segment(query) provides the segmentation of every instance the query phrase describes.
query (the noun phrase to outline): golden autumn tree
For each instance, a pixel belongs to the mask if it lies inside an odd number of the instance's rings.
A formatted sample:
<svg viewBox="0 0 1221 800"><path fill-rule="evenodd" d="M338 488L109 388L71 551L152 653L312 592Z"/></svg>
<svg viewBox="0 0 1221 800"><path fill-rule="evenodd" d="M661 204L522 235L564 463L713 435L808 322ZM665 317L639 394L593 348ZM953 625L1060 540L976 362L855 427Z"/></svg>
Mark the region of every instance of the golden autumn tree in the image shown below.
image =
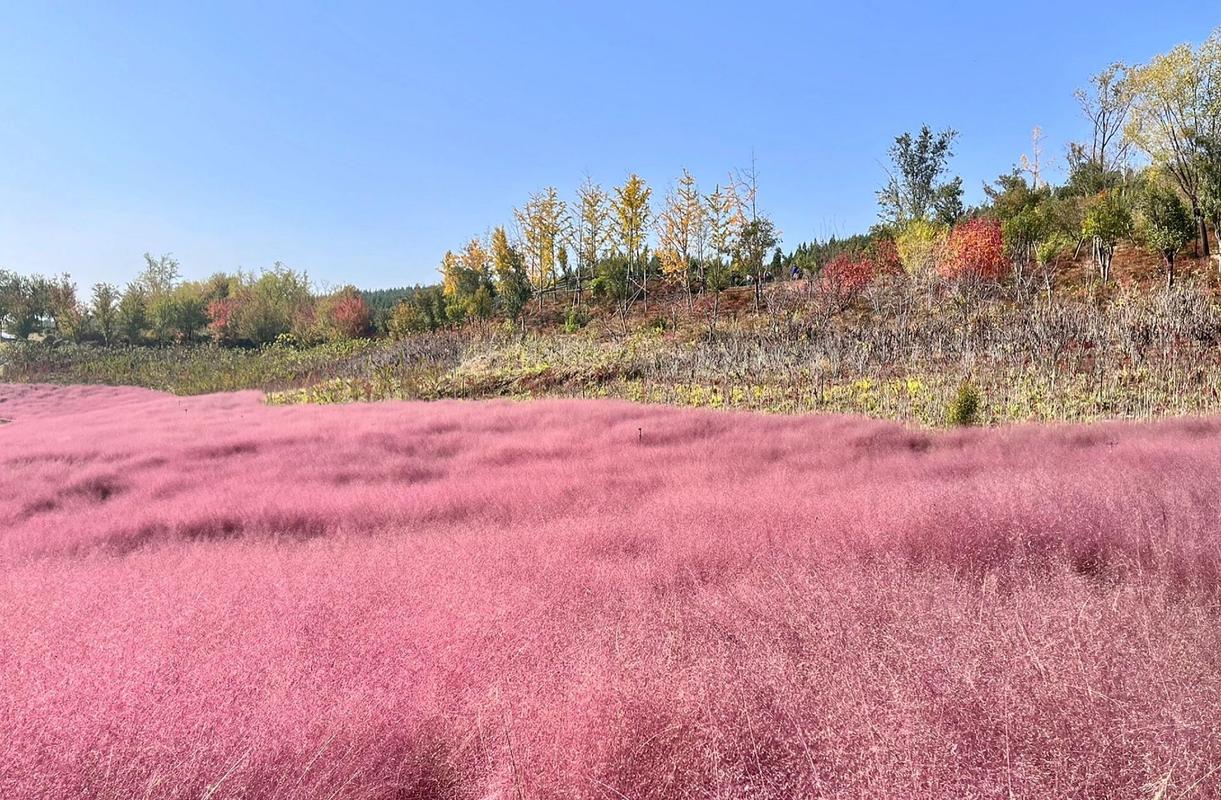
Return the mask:
<svg viewBox="0 0 1221 800"><path fill-rule="evenodd" d="M491 261L496 290L496 299L510 320L517 320L530 297L530 286L523 258L519 250L510 243L504 226L499 226L493 230L491 237Z"/></svg>
<svg viewBox="0 0 1221 800"><path fill-rule="evenodd" d="M492 316L494 309L494 295L491 266L489 251L479 237L472 237L465 247L461 256L462 265L469 284L470 294L466 301L468 315L476 319L485 320Z"/></svg>
<svg viewBox="0 0 1221 800"><path fill-rule="evenodd" d="M439 268L442 278L442 294L445 301L445 311L448 318L460 321L465 315L465 304L464 290L469 284L461 258L452 251L447 250L443 257Z"/></svg>
<svg viewBox="0 0 1221 800"><path fill-rule="evenodd" d="M576 281L576 292L574 303L580 304L584 277L593 273L602 257L611 238L610 199L604 189L587 177L577 192L577 211L574 221L572 241L577 260L575 273Z"/></svg>
<svg viewBox="0 0 1221 800"><path fill-rule="evenodd" d="M622 186L615 188L612 202L615 242L616 249L627 261L625 293L625 309L632 294L630 287L634 281L640 286L647 309L647 239L651 217L650 200L652 190L637 174L631 173Z"/></svg>
<svg viewBox="0 0 1221 800"><path fill-rule="evenodd" d="M520 227L528 277L538 298L540 312L542 308L542 295L554 282L560 257L559 253L571 225L566 205L559 197L555 187L548 187L540 193L533 194L522 209L515 210L515 216Z"/></svg>
<svg viewBox="0 0 1221 800"><path fill-rule="evenodd" d="M940 222L918 219L914 219L899 228L894 239L897 252L904 269L908 274L919 281L927 281L934 273L943 255L948 234L948 227Z"/></svg>
<svg viewBox="0 0 1221 800"><path fill-rule="evenodd" d="M675 189L667 193L663 209L657 216L658 255L663 273L669 278L680 280L684 287L690 305L692 294L691 271L693 259L702 245L704 221L704 207L695 179L688 170L684 169Z"/></svg>
<svg viewBox="0 0 1221 800"><path fill-rule="evenodd" d="M735 241L740 229L743 218L737 204L737 196L731 191L724 191L718 184L705 199L705 217L707 228L707 240L713 257L724 260L729 258L735 249Z"/></svg>

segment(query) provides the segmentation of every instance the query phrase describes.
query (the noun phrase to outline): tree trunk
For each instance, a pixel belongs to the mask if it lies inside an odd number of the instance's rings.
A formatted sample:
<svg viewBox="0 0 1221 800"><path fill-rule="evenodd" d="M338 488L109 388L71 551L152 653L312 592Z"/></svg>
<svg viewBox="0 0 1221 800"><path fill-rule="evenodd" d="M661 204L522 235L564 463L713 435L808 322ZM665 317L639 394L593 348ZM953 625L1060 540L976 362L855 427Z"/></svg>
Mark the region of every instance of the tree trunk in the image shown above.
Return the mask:
<svg viewBox="0 0 1221 800"><path fill-rule="evenodd" d="M1207 221L1202 215L1200 218L1200 233L1203 246L1203 256L1207 259L1210 255L1210 246L1207 228Z"/></svg>
<svg viewBox="0 0 1221 800"><path fill-rule="evenodd" d="M628 307L632 298L631 284L632 286L632 266L630 260L626 266L625 273L624 296L623 302L624 314L625 320Z"/></svg>
<svg viewBox="0 0 1221 800"><path fill-rule="evenodd" d="M1168 253L1165 255L1167 278L1166 289L1168 293L1173 287L1174 279L1174 253Z"/></svg>
<svg viewBox="0 0 1221 800"><path fill-rule="evenodd" d="M646 262L642 267L642 299L643 309L647 312L648 307L647 302L648 302L647 293L648 264Z"/></svg>
<svg viewBox="0 0 1221 800"><path fill-rule="evenodd" d="M1221 247L1221 216L1218 216L1213 222L1213 226L1214 234L1217 235L1219 247ZM1221 253L1219 253L1217 257L1218 267L1218 271L1221 272Z"/></svg>

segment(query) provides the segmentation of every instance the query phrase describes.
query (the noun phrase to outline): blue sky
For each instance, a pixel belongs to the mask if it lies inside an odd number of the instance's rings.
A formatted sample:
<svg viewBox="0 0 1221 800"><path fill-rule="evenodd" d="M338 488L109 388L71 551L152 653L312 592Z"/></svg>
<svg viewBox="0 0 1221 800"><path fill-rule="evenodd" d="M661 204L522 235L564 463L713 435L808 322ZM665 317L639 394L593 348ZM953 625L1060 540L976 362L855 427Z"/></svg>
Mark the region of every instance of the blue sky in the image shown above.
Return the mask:
<svg viewBox="0 0 1221 800"><path fill-rule="evenodd" d="M27 272L69 272L83 288L100 279L123 283L139 269L143 251L175 253L188 277L282 261L325 283L379 287L433 281L443 251L508 220L529 192L554 183L569 197L586 173L609 187L634 169L661 191L686 166L708 187L756 154L762 207L777 221L787 248L810 238L865 230L874 220L886 151L895 134L927 124L961 132L953 167L965 179L968 202L981 198L980 186L1028 152L1031 127L1043 126L1054 180L1066 142L1087 133L1071 92L1111 60L1139 61L1182 41L1201 41L1214 23L1204 3L639 3L181 4L0 2L0 267Z"/></svg>

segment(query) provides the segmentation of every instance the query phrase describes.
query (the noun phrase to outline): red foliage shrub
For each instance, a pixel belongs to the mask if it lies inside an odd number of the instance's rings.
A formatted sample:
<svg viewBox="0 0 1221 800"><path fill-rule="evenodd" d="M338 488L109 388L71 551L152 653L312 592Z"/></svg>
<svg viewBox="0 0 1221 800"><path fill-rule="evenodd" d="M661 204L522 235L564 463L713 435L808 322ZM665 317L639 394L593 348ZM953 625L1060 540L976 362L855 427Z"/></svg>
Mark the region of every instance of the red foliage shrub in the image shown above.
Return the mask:
<svg viewBox="0 0 1221 800"><path fill-rule="evenodd" d="M1140 797L1165 778L1168 796L1221 794L1221 625L1221 534L1220 421L925 433L859 419L766 417L593 402L383 404L268 408L256 392L187 398L109 387L1 387L0 461L0 795L6 798L393 797Z"/></svg>
<svg viewBox="0 0 1221 800"><path fill-rule="evenodd" d="M219 341L232 341L236 334L235 328L237 315L239 307L238 297L230 296L214 300L208 304L207 310L209 334Z"/></svg>
<svg viewBox="0 0 1221 800"><path fill-rule="evenodd" d="M876 269L874 263L865 255L858 253L840 253L824 266L819 277L819 288L838 305L848 305L875 279Z"/></svg>
<svg viewBox="0 0 1221 800"><path fill-rule="evenodd" d="M887 237L875 238L870 245L868 256L873 263L876 275L898 275L904 273L904 266L894 239Z"/></svg>
<svg viewBox="0 0 1221 800"><path fill-rule="evenodd" d="M1001 222L986 216L964 221L954 226L949 235L945 254L937 266L943 278L952 281L960 281L967 279L997 281L1004 277L1011 264L1005 253Z"/></svg>
<svg viewBox="0 0 1221 800"><path fill-rule="evenodd" d="M362 296L354 289L346 289L329 300L326 308L328 325L334 334L342 338L357 338L367 335L371 325L371 313Z"/></svg>

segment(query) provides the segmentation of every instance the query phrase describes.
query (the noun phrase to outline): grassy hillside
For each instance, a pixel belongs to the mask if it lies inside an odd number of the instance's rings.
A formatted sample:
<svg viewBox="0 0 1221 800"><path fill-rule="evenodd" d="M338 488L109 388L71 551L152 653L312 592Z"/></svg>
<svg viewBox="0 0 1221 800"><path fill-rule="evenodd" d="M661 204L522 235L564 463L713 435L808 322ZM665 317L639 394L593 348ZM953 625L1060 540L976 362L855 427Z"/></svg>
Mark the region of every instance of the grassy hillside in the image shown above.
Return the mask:
<svg viewBox="0 0 1221 800"><path fill-rule="evenodd" d="M1100 291L1085 261L1063 265L1051 298L994 293L967 304L960 298L898 282L879 282L849 304L835 303L811 281L779 282L766 286L764 310L754 313L751 289L744 287L690 302L680 294L657 296L624 316L598 306L586 307L582 326L565 325L567 299L554 295L520 327L494 322L393 340L358 340L311 347L275 345L257 348L9 345L0 356L6 380L137 385L185 394L248 388L265 389L274 403L447 398L613 397L653 403L780 412L854 413L930 426L945 425L954 402L965 393L978 401L977 423L1159 417L1221 412L1221 314L1216 273L1203 261L1186 260L1180 287L1169 293L1160 287L1157 269L1132 249L1117 257L1115 284Z"/></svg>

